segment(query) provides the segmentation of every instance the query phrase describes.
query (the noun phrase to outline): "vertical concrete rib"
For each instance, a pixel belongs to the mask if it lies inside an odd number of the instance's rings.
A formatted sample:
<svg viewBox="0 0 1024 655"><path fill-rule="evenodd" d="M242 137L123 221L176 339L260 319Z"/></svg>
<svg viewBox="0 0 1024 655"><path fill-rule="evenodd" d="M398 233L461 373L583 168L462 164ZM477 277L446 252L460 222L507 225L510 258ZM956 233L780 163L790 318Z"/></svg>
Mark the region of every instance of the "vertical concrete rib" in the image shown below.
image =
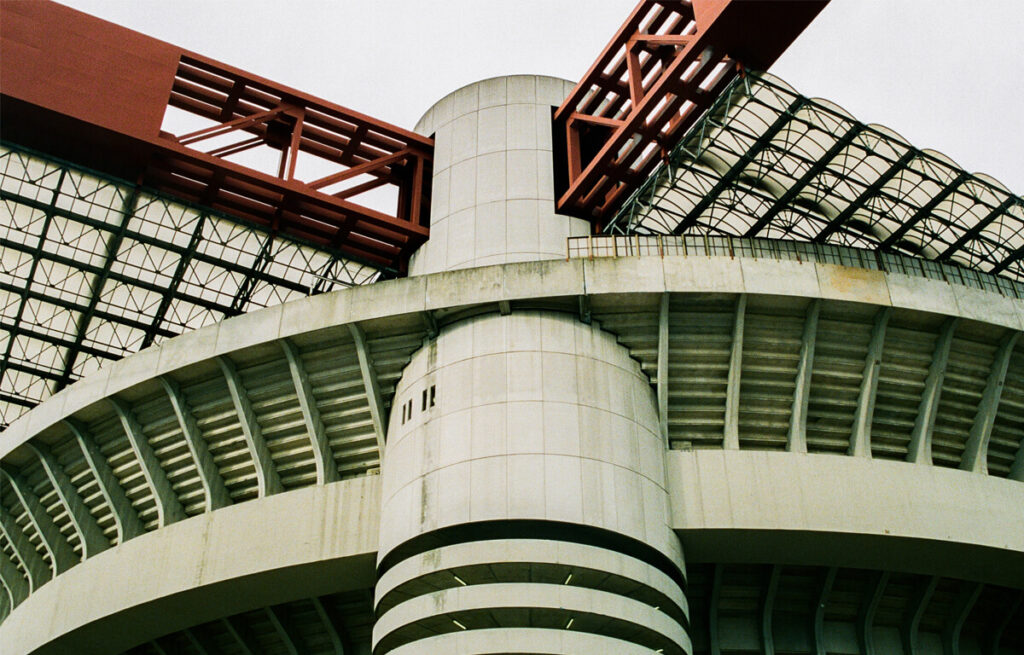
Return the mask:
<svg viewBox="0 0 1024 655"><path fill-rule="evenodd" d="M147 483L153 494L157 512L159 526L163 527L185 518L184 510L167 477L151 445L130 408L117 398L112 397L107 400L113 407L120 421Z"/></svg>
<svg viewBox="0 0 1024 655"><path fill-rule="evenodd" d="M944 655L960 655L960 635L964 624L984 588L983 583L972 583L964 582L952 611L949 622L947 623L943 633L943 642Z"/></svg>
<svg viewBox="0 0 1024 655"><path fill-rule="evenodd" d="M855 416L853 423L848 454L852 456L871 457L871 430L883 353L887 325L892 312L891 307L885 307L876 313L862 379Z"/></svg>
<svg viewBox="0 0 1024 655"><path fill-rule="evenodd" d="M657 398L661 436L666 448L669 447L668 412L669 406L669 351L670 331L669 327L670 311L670 294L664 292L661 296L659 315L657 364Z"/></svg>
<svg viewBox="0 0 1024 655"><path fill-rule="evenodd" d="M286 626L284 617L280 615L273 607L265 607L264 610L279 637L290 655L300 655L300 651L297 644L294 636L288 626Z"/></svg>
<svg viewBox="0 0 1024 655"><path fill-rule="evenodd" d="M79 558L43 506L33 491L17 473L6 468L0 467L0 472L8 481L17 499L25 509L30 522L37 533L44 548L49 555L54 569L54 575L59 575L79 562Z"/></svg>
<svg viewBox="0 0 1024 655"><path fill-rule="evenodd" d="M869 600L863 607L858 618L857 633L861 648L864 655L875 655L873 635L873 625L875 615L889 580L890 572L878 572Z"/></svg>
<svg viewBox="0 0 1024 655"><path fill-rule="evenodd" d="M965 448L960 467L961 469L979 473L987 473L988 447L994 422L997 414L1011 356L1021 332L1014 331L1004 338L994 359L982 398Z"/></svg>
<svg viewBox="0 0 1024 655"><path fill-rule="evenodd" d="M710 598L708 614L709 618L709 633L710 655L721 655L721 651L719 629L719 607L720 603L723 574L723 564L715 564L713 574L712 589Z"/></svg>
<svg viewBox="0 0 1024 655"><path fill-rule="evenodd" d="M256 655L258 651L246 634L244 634L242 629L238 627L230 617L220 619L222 624L234 641L243 655Z"/></svg>
<svg viewBox="0 0 1024 655"><path fill-rule="evenodd" d="M285 354L291 376L312 448L316 467L318 484L325 484L339 479L336 463L325 432L325 428L318 411L309 378L295 345L287 339L282 339L280 343Z"/></svg>
<svg viewBox="0 0 1024 655"><path fill-rule="evenodd" d="M90 512L88 508L65 472L44 444L29 441L27 445L38 458L49 481L66 511L82 545L82 560L87 559L109 548L110 544L95 518Z"/></svg>
<svg viewBox="0 0 1024 655"><path fill-rule="evenodd" d="M932 433L938 408L951 345L959 319L951 318L944 323L937 341L921 401L918 408L917 416L908 449L907 461L914 463L932 464L931 447Z"/></svg>
<svg viewBox="0 0 1024 655"><path fill-rule="evenodd" d="M0 563L0 624L8 617L14 606L13 599L3 581L3 567Z"/></svg>
<svg viewBox="0 0 1024 655"><path fill-rule="evenodd" d="M226 380L230 396L232 400L249 453L253 461L257 478L258 496L262 497L281 492L283 488L258 422L237 369L231 360L224 356L216 358Z"/></svg>
<svg viewBox="0 0 1024 655"><path fill-rule="evenodd" d="M726 390L726 399L724 419L724 429L723 448L728 449L739 449L739 415L745 315L747 300L747 294L739 294L736 303L730 357Z"/></svg>
<svg viewBox="0 0 1024 655"><path fill-rule="evenodd" d="M814 299L810 304L807 310L798 365L787 445L787 450L791 452L803 453L807 452L806 436L807 414L808 408L818 321L820 313L821 299Z"/></svg>
<svg viewBox="0 0 1024 655"><path fill-rule="evenodd" d="M203 488L206 501L204 509L208 512L232 504L229 493L198 426L180 386L174 380L161 375L159 379L169 399L196 468Z"/></svg>
<svg viewBox="0 0 1024 655"><path fill-rule="evenodd" d="M20 561L23 568L28 574L29 592L30 594L51 579L53 573L50 567L36 549L9 512L4 508L0 508L0 531L11 545L15 555Z"/></svg>
<svg viewBox="0 0 1024 655"><path fill-rule="evenodd" d="M1017 481L1024 481L1024 438L1018 446L1018 450L1013 464L1008 475L1009 479Z"/></svg>
<svg viewBox="0 0 1024 655"><path fill-rule="evenodd" d="M1003 652L1001 648L1001 643L1003 635L1012 622L1019 608L1024 601L1024 590L1019 592L1015 601L1011 603L1005 615L998 625L993 629L991 634L986 655L999 655Z"/></svg>
<svg viewBox="0 0 1024 655"><path fill-rule="evenodd" d="M211 649L207 647L204 639L197 633L195 629L185 628L184 633L186 638L192 647L200 655L211 655Z"/></svg>
<svg viewBox="0 0 1024 655"><path fill-rule="evenodd" d="M330 613L320 600L319 598L313 597L310 600L329 638L334 651L335 655L345 655L346 651L345 641L342 635L339 631Z"/></svg>
<svg viewBox="0 0 1024 655"><path fill-rule="evenodd" d="M909 613L904 620L901 631L901 637L905 653L915 654L919 652L918 645L918 635L920 622L935 590L939 581L938 576L931 576L927 581L923 581L915 593L908 607Z"/></svg>
<svg viewBox="0 0 1024 655"><path fill-rule="evenodd" d="M30 594L30 589L28 580L6 554L0 551L0 583L2 583L5 589L5 594L9 595L12 608L22 602Z"/></svg>
<svg viewBox="0 0 1024 655"><path fill-rule="evenodd" d="M774 604L778 589L781 573L781 565L772 565L768 583L762 603L762 608L760 628L762 655L774 655L773 622Z"/></svg>
<svg viewBox="0 0 1024 655"><path fill-rule="evenodd" d="M348 327L354 342L372 420L374 427L381 459L383 461L386 436L386 418L384 412L383 402L376 373L371 362L364 332L356 323L350 323Z"/></svg>
<svg viewBox="0 0 1024 655"><path fill-rule="evenodd" d="M822 579L822 582L817 595L813 611L812 627L813 649L817 655L823 655L827 654L824 632L824 621L825 611L838 571L838 567L829 567Z"/></svg>
<svg viewBox="0 0 1024 655"><path fill-rule="evenodd" d="M69 419L63 422L73 434L85 461L97 483L104 500L109 507L117 530L119 544L141 534L144 530L137 513L111 469L108 462L84 427L77 422Z"/></svg>

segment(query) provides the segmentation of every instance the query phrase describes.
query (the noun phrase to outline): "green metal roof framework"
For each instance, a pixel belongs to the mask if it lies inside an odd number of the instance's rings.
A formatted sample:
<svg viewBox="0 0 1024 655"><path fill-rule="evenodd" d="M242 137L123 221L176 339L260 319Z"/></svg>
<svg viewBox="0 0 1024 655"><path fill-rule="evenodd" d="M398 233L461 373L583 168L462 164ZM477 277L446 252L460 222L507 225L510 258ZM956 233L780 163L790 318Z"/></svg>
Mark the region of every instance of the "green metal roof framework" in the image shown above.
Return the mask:
<svg viewBox="0 0 1024 655"><path fill-rule="evenodd" d="M1024 282L1024 200L988 176L968 173L939 152L917 149L887 127L863 124L829 101L804 97L773 75L751 72L731 85L644 184L633 194L606 229L606 233L740 236L831 244L909 255L952 264Z"/></svg>
<svg viewBox="0 0 1024 655"><path fill-rule="evenodd" d="M254 227L205 209L192 207L131 184L72 166L5 143L0 151L0 430L31 407L107 362L121 358L160 341L245 312L342 287L371 283L395 272L360 264L323 247L313 247Z"/></svg>

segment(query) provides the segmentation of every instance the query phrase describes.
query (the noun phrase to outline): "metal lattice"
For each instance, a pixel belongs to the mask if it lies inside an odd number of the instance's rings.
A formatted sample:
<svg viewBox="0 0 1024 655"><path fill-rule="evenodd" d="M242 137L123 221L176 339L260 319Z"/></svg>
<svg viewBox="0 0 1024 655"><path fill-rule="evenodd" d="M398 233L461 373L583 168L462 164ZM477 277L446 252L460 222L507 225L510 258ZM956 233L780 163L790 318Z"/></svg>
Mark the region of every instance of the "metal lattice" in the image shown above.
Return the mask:
<svg viewBox="0 0 1024 655"><path fill-rule="evenodd" d="M918 149L884 126L862 124L833 103L800 95L779 79L765 73L751 73L730 86L651 177L632 196L606 230L612 233L743 236L831 244L905 254L954 264L1024 282L1024 199L985 175L968 173L939 152Z"/></svg>
<svg viewBox="0 0 1024 655"><path fill-rule="evenodd" d="M335 288L372 283L387 272L349 260L330 250L311 247L237 222L224 216L176 202L121 181L97 175L10 145L0 146L0 196L3 206L0 222L0 430L29 408L103 365L168 338L242 313Z"/></svg>

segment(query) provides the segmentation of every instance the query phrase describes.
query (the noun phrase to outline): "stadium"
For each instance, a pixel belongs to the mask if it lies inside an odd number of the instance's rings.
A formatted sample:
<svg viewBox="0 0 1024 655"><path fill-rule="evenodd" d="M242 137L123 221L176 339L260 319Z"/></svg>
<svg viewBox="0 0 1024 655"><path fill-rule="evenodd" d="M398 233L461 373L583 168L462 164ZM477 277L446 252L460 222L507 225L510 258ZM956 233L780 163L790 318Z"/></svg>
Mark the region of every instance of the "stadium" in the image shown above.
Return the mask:
<svg viewBox="0 0 1024 655"><path fill-rule="evenodd" d="M828 1L642 0L579 82L527 74L481 80L442 97L408 130L55 3L11 0L2 3L0 310L0 653L267 654L555 653L1004 655L1024 649L1024 197L825 100L809 97L766 71Z"/></svg>

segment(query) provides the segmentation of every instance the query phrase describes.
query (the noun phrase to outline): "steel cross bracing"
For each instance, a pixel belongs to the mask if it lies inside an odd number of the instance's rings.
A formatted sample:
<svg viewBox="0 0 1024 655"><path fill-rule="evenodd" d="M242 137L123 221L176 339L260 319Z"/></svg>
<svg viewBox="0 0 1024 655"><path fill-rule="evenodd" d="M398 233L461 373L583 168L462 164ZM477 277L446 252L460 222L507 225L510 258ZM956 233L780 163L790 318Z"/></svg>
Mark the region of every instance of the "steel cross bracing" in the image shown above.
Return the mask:
<svg viewBox="0 0 1024 655"><path fill-rule="evenodd" d="M750 72L745 79L736 79L645 183L633 193L606 228L607 233L665 234L752 237L841 245L946 262L1024 283L1024 200L987 175L967 173L939 152L918 149L884 126L862 124L840 108L826 101L806 98L770 74Z"/></svg>
<svg viewBox="0 0 1024 655"><path fill-rule="evenodd" d="M738 0L642 0L578 85L554 114L557 206L560 212L585 218L600 226L605 225L629 194L636 189L744 67L766 70L827 4L829 0L761 0L755 3Z"/></svg>
<svg viewBox="0 0 1024 655"><path fill-rule="evenodd" d="M4 117L2 139L152 188L267 229L270 233L286 235L382 268L404 272L409 257L428 237L433 145L430 138L49 1L0 3L0 18L3 22L0 103Z"/></svg>
<svg viewBox="0 0 1024 655"><path fill-rule="evenodd" d="M0 148L0 200L3 206L0 233L0 429L57 390L98 368L103 362L115 360L160 341L240 313L335 288L370 283L390 273L343 257L339 251L311 245L242 224L212 211L187 206L137 186L83 170L6 144Z"/></svg>

